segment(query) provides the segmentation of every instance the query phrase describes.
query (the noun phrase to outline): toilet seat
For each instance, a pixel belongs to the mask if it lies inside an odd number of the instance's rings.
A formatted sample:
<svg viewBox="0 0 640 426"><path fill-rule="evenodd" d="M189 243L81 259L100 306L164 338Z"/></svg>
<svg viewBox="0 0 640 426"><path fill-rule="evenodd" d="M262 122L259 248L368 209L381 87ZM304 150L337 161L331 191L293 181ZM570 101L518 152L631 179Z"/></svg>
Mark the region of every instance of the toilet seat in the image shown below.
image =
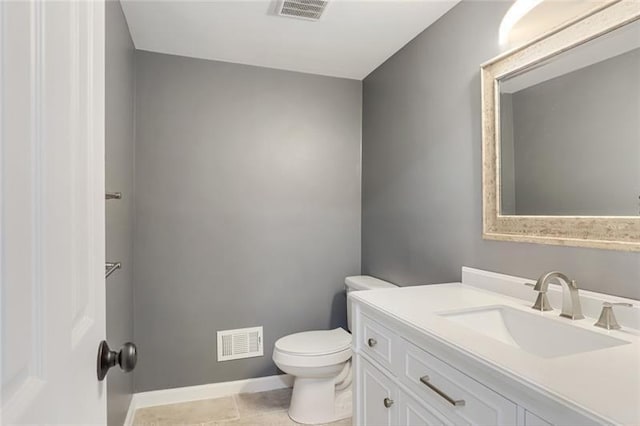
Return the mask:
<svg viewBox="0 0 640 426"><path fill-rule="evenodd" d="M273 357L275 362L296 367L322 367L341 363L347 361L352 355L351 347L352 335L341 328L337 328L333 330L322 330L297 333L280 338L275 344L274 353Z"/></svg>
<svg viewBox="0 0 640 426"><path fill-rule="evenodd" d="M352 335L341 328L337 328L332 330L325 330L309 331L292 334L278 339L275 344L275 348L283 352L299 355L326 355L342 351L351 347Z"/></svg>

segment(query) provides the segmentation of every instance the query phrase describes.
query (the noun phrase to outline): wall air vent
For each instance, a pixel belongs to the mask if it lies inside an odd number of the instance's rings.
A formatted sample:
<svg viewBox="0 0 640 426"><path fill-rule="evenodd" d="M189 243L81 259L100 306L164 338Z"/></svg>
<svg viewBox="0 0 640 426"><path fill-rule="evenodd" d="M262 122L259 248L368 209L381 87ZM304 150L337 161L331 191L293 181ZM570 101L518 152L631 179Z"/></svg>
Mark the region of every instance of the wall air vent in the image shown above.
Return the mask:
<svg viewBox="0 0 640 426"><path fill-rule="evenodd" d="M316 21L319 20L327 5L328 1L322 0L281 0L278 4L277 13L282 16L297 18Z"/></svg>
<svg viewBox="0 0 640 426"><path fill-rule="evenodd" d="M217 331L217 349L218 361L224 361L236 359L255 357L263 356L263 327L248 328L231 330Z"/></svg>

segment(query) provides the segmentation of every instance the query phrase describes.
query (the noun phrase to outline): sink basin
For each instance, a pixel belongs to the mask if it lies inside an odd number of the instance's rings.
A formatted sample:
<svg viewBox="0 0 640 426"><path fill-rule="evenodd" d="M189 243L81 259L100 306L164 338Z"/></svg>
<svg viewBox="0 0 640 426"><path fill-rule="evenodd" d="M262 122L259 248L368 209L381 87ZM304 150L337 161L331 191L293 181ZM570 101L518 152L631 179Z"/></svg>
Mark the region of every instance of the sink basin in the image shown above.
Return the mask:
<svg viewBox="0 0 640 426"><path fill-rule="evenodd" d="M580 328L573 325L548 318L536 313L529 313L506 306L500 305L439 313L443 317L474 331L501 342L521 349L534 355L545 358L553 358L592 351L627 344L626 341Z"/></svg>

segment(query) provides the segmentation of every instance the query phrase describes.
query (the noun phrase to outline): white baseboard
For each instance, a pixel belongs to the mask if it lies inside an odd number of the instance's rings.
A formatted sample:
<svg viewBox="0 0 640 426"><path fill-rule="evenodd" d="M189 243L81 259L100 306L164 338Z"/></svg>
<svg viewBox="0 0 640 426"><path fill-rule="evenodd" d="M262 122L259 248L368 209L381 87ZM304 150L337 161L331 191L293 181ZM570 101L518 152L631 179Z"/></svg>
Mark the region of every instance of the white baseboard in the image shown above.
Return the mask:
<svg viewBox="0 0 640 426"><path fill-rule="evenodd" d="M130 402L124 422L123 426L132 426L135 414L136 408L137 408L135 404L135 393L131 398Z"/></svg>
<svg viewBox="0 0 640 426"><path fill-rule="evenodd" d="M168 389L137 393L132 396L130 404L125 421L124 426L128 426L132 425L136 409L147 407L221 397L239 393L252 393L284 388L293 386L293 377L285 374L234 381L186 387Z"/></svg>

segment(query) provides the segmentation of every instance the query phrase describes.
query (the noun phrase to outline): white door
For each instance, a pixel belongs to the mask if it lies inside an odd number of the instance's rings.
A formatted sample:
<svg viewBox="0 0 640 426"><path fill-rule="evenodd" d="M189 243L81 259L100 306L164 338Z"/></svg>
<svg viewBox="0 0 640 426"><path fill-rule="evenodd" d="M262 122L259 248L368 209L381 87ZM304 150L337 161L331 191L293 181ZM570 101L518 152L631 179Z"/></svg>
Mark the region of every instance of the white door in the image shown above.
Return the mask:
<svg viewBox="0 0 640 426"><path fill-rule="evenodd" d="M1 241L0 272L1 383L2 423L106 424L106 385L96 379L97 344L105 337L104 210L104 3L100 1L0 1L0 229Z"/></svg>
<svg viewBox="0 0 640 426"><path fill-rule="evenodd" d="M398 387L380 371L364 359L360 359L361 365L361 384L362 394L361 398L362 406L362 412L360 418L363 425L370 426L394 426L398 425L397 414Z"/></svg>

